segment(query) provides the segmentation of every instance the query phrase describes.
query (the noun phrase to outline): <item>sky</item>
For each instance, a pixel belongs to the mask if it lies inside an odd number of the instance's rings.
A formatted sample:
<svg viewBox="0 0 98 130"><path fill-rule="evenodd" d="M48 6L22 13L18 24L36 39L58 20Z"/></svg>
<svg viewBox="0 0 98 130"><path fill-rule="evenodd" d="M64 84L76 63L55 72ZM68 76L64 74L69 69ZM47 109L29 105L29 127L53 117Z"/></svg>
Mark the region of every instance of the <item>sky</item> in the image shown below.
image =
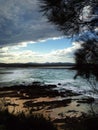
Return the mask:
<svg viewBox="0 0 98 130"><path fill-rule="evenodd" d="M39 8L40 4L38 0L0 0L0 62L7 63L19 63L36 62L40 63L51 62L74 62L74 55L73 55L76 49L79 48L79 44L76 42L74 42L72 38L66 38L63 34L63 33L57 30L56 26L47 22L47 18L39 11Z"/></svg>

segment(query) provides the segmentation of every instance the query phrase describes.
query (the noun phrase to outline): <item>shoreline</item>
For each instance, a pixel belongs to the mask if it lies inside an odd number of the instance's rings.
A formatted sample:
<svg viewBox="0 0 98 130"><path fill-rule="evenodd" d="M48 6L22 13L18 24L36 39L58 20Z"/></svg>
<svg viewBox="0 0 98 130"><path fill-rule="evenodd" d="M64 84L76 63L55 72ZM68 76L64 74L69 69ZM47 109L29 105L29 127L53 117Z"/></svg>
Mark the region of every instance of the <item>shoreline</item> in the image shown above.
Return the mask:
<svg viewBox="0 0 98 130"><path fill-rule="evenodd" d="M64 90L60 91L56 90L57 86L52 84L50 85L43 84L43 85L37 82L33 82L33 84L31 85L26 86L24 85L18 86L6 87L0 88L0 107L3 109L8 108L9 111L14 113L15 114L21 112L23 112L28 113L28 109L32 114L43 114L44 117L47 118L49 117L53 123L58 125L58 126L60 130L63 124L64 126L64 121L66 117L70 119L75 118L75 119L82 118L80 119L85 118L90 115L91 116L92 116L98 112L97 107L98 100L93 99L95 98L85 96L74 92L70 90L62 89ZM92 110L92 105L93 107L93 109L97 109L96 110Z"/></svg>

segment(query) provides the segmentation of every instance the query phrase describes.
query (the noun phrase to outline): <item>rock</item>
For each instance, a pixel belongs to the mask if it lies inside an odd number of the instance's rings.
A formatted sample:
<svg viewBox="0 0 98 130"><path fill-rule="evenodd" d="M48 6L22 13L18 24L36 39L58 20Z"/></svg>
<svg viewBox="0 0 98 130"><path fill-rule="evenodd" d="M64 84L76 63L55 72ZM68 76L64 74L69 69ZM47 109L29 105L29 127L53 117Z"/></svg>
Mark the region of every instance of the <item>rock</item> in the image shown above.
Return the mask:
<svg viewBox="0 0 98 130"><path fill-rule="evenodd" d="M56 88L58 86L54 85L50 84L52 85L47 85L48 88Z"/></svg>
<svg viewBox="0 0 98 130"><path fill-rule="evenodd" d="M61 83L58 83L58 85L61 85Z"/></svg>
<svg viewBox="0 0 98 130"><path fill-rule="evenodd" d="M76 105L77 107L81 105L79 104Z"/></svg>
<svg viewBox="0 0 98 130"><path fill-rule="evenodd" d="M89 103L87 104L94 102L96 100L94 98L90 97L85 97L87 98L83 98L77 101L77 103Z"/></svg>
<svg viewBox="0 0 98 130"><path fill-rule="evenodd" d="M35 81L31 84L34 85L41 85L41 82L37 81Z"/></svg>
<svg viewBox="0 0 98 130"><path fill-rule="evenodd" d="M79 96L81 94L71 91L73 90L66 90L65 93L67 96Z"/></svg>
<svg viewBox="0 0 98 130"><path fill-rule="evenodd" d="M79 111L73 110L68 110L68 113L75 113Z"/></svg>

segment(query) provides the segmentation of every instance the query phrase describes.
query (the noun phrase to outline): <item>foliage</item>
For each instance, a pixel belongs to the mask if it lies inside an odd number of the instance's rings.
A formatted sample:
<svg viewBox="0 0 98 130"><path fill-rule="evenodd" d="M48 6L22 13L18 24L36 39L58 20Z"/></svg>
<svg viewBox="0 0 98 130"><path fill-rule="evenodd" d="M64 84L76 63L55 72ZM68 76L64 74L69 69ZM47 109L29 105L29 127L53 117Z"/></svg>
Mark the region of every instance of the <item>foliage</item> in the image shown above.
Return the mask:
<svg viewBox="0 0 98 130"><path fill-rule="evenodd" d="M8 110L4 110L6 111L0 111L0 128L1 128L0 130L45 130L43 129L48 130L56 130L56 129L52 123L51 124L50 120L46 120L42 115L30 115L26 116L24 113L20 113L16 115L12 115L14 114L8 112Z"/></svg>
<svg viewBox="0 0 98 130"><path fill-rule="evenodd" d="M77 64L82 64L80 63L84 64L88 64L86 63L90 64L88 63L93 64L98 64L98 40L94 38L90 39L86 38L86 40L81 40L83 41L81 45L81 48L76 51L75 54L75 60Z"/></svg>
<svg viewBox="0 0 98 130"><path fill-rule="evenodd" d="M94 75L98 81L98 43L97 39L88 39L81 44L81 48L76 51L75 54L76 67L78 71L78 75L85 76L83 77L89 79L90 74L91 75Z"/></svg>
<svg viewBox="0 0 98 130"><path fill-rule="evenodd" d="M47 16L48 20L56 25L57 25L58 29L64 32L65 35L70 36L75 35L73 34L78 34L84 31L85 30L94 30L97 25L98 27L98 0L39 0L41 4L40 6L43 13L43 14Z"/></svg>
<svg viewBox="0 0 98 130"><path fill-rule="evenodd" d="M63 130L97 130L98 128L98 116L94 117L90 116L85 117L85 114L84 117L80 118L82 117L67 117L65 120L66 124L65 122L65 129Z"/></svg>
<svg viewBox="0 0 98 130"><path fill-rule="evenodd" d="M79 40L78 42L81 43L82 40L81 48L76 51L75 56L75 60L76 64L75 68L77 71L77 75L76 73L75 78L78 76L80 76L88 81L92 87L95 92L96 88L96 83L98 80L98 28L98 0L39 0L41 4L40 6L42 11L44 15L46 15L49 21L50 22L56 25L59 30L64 32L63 33L67 36L77 36ZM90 37L93 33L94 37ZM87 33L89 37L86 36Z"/></svg>
<svg viewBox="0 0 98 130"><path fill-rule="evenodd" d="M77 73L74 78L78 78L76 77L79 76L87 80L93 91L96 92L98 91L96 88L97 88L98 74L98 40L94 38L95 39L91 38L93 39L89 39L83 40L85 41L81 44L81 48L76 51L75 54L75 58L76 64L75 68L77 71Z"/></svg>

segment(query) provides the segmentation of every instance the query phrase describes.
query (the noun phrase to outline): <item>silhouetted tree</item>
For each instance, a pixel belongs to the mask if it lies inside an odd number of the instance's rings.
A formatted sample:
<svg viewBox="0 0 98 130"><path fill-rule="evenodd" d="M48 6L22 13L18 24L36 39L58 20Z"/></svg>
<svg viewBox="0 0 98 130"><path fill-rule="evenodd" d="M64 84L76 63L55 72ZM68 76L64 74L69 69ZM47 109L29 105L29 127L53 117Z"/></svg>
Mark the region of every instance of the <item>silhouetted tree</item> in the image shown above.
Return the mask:
<svg viewBox="0 0 98 130"><path fill-rule="evenodd" d="M98 64L98 39L93 38L91 39L86 38L86 40L82 40L81 47L81 48L76 51L75 54L75 60L77 64Z"/></svg>
<svg viewBox="0 0 98 130"><path fill-rule="evenodd" d="M65 35L70 36L81 33L82 32L85 30L90 30L94 31L96 27L97 25L98 27L98 0L40 0L41 4L41 10L43 13L43 14L47 16L48 20L56 25L57 25L58 29L64 32Z"/></svg>
<svg viewBox="0 0 98 130"><path fill-rule="evenodd" d="M96 86L97 88L98 74L98 40L96 39L88 39L81 44L81 48L76 51L75 54L75 59L76 63L75 68L77 71L77 73L74 78L78 77L76 76L80 76L85 79L86 79L92 88L94 92L98 92Z"/></svg>
<svg viewBox="0 0 98 130"><path fill-rule="evenodd" d="M81 47L80 49L76 51L75 56L76 65L75 68L77 71L77 75L74 77L80 76L86 79L93 87L94 90L98 79L98 39L97 41L98 35L98 0L39 0L41 4L40 6L43 13L48 18L49 22L50 22L56 25L59 30L64 32L63 33L67 36L78 36L79 42L82 41ZM84 35L88 33L89 37L90 38L88 38ZM96 36L92 37L91 37L91 33Z"/></svg>

